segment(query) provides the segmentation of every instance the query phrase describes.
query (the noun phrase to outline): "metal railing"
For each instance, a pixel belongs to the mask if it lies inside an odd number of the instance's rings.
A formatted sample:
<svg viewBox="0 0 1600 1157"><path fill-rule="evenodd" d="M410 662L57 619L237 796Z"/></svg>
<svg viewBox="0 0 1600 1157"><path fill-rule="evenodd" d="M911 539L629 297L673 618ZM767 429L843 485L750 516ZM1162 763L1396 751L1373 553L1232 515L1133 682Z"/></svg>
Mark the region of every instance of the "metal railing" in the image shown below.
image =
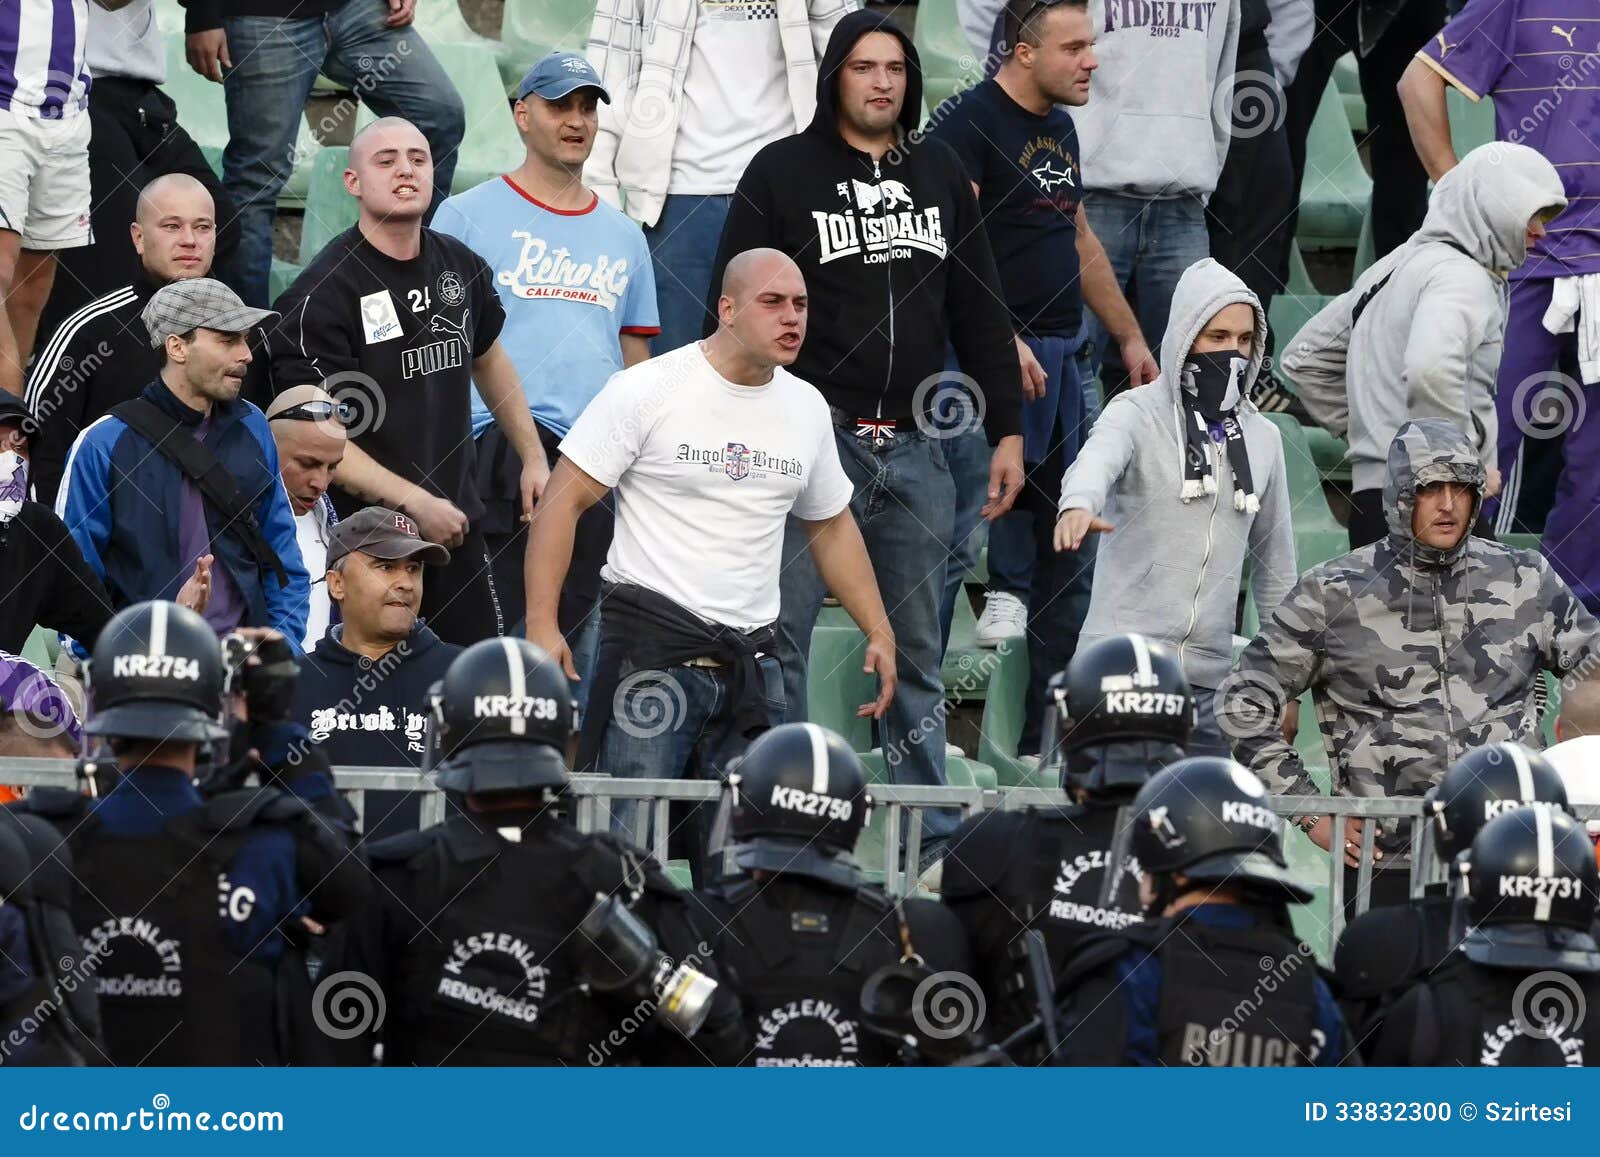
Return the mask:
<svg viewBox="0 0 1600 1157"><path fill-rule="evenodd" d="M883 882L889 893L902 896L915 888L914 873L902 867L919 863L923 835L923 812L930 808L957 808L963 812L1065 806L1073 802L1066 791L1035 788L928 787L877 783L870 785L875 815L881 814ZM587 833L612 827L612 804L625 799L649 804L635 809L630 833L634 843L665 865L670 831L669 813L673 803L714 804L720 797L720 785L709 781L612 778L604 775L573 775L570 792L576 826ZM1406 871L1409 894L1418 896L1427 884L1444 879L1444 867L1435 851L1432 824L1423 822L1423 800L1417 796L1391 799L1315 795L1269 797L1268 806L1281 816L1331 815L1339 832L1345 818L1402 821L1409 829L1405 852L1394 856L1380 872ZM335 784L363 817L367 791L415 791L424 793L420 822L425 828L444 818L444 794L413 768L334 767ZM74 760L0 758L0 784L71 787L77 784ZM1328 853L1329 947L1335 944L1345 922L1346 880L1343 855ZM1360 841L1354 910L1359 914L1370 906L1378 823L1365 823ZM1600 804L1573 808L1581 819L1600 819Z"/></svg>

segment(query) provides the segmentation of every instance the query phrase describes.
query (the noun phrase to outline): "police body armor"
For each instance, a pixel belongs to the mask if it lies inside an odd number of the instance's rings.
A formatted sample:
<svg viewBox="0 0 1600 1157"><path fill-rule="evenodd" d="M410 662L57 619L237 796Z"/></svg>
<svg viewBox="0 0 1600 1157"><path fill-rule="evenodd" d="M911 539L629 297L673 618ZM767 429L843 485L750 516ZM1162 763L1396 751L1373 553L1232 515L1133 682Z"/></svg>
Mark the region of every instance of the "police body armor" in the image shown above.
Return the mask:
<svg viewBox="0 0 1600 1157"><path fill-rule="evenodd" d="M384 1059L385 1065L590 1065L590 1049L621 1025L629 1008L597 999L582 988L584 939L575 933L598 894L616 894L626 872L623 847L609 837L584 835L549 815L526 825L524 814L513 819L521 839L510 841L460 816L422 832L382 840L369 851L375 868L406 873L398 894L432 933L413 940L394 962ZM694 942L681 928L662 928L663 916L686 908L658 868L628 856L644 894L645 919L674 953Z"/></svg>
<svg viewBox="0 0 1600 1157"><path fill-rule="evenodd" d="M228 938L228 926L240 927L249 916L253 898L230 888L226 875L240 848L268 826L294 840L293 824L307 816L306 804L273 788L261 788L223 794L194 811L169 819L160 833L145 837L108 837L92 813L70 838L81 885L73 901L73 916L85 952L95 958L94 987L101 1009L109 1057L116 1064L248 1065L284 1063L292 1048L277 993L283 941L246 944L248 937Z"/></svg>
<svg viewBox="0 0 1600 1157"><path fill-rule="evenodd" d="M1422 896L1406 904L1374 908L1353 920L1342 934L1333 959L1340 1002L1348 1023L1357 1029L1356 1040L1375 1041L1372 1030L1388 1007L1412 982L1431 974L1449 957L1458 936L1452 934L1455 905L1445 884L1429 885Z"/></svg>
<svg viewBox="0 0 1600 1157"><path fill-rule="evenodd" d="M845 889L790 874L767 880L735 879L700 897L721 932L714 941L714 956L743 1006L751 1051L747 1064L757 1067L846 1067L887 1065L895 1061L897 1045L862 1025L861 989L872 972L901 959L895 910L885 894L870 888ZM908 921L927 900L906 901Z"/></svg>
<svg viewBox="0 0 1600 1157"><path fill-rule="evenodd" d="M1112 895L1105 895L1119 808L1111 805L1092 805L983 814L945 863L941 897L966 927L990 1004L991 1037L1002 1038L1032 1019L1038 1012L1035 995L1029 989L1020 933L1027 928L1039 929L1044 938L1052 975L1058 974L1086 938L1097 932L1115 932L1137 925L1143 920L1138 894L1141 871L1135 858L1125 857Z"/></svg>
<svg viewBox="0 0 1600 1157"><path fill-rule="evenodd" d="M1120 999L1106 965L1130 952L1155 955L1161 965L1161 991L1156 1020L1158 1064L1191 1067L1292 1067L1313 1065L1325 1044L1316 1025L1316 981L1319 974L1314 959L1301 954L1291 936L1267 923L1250 928L1214 928L1180 914L1088 941L1062 978L1061 988L1079 993L1075 1005L1089 1014L1072 1033L1068 1046L1074 1064L1113 1065L1124 1063L1127 1049ZM1270 975L1275 981L1270 992L1261 981Z"/></svg>
<svg viewBox="0 0 1600 1157"><path fill-rule="evenodd" d="M1418 1066L1510 1067L1579 1067L1600 1065L1600 975L1551 972L1542 986L1519 990L1530 975L1519 971L1482 967L1459 955L1414 992L1416 1014L1409 1055L1402 1063ZM1541 1001L1550 1001L1548 1010L1564 1014L1548 1024L1530 1024L1530 1019L1544 1011Z"/></svg>

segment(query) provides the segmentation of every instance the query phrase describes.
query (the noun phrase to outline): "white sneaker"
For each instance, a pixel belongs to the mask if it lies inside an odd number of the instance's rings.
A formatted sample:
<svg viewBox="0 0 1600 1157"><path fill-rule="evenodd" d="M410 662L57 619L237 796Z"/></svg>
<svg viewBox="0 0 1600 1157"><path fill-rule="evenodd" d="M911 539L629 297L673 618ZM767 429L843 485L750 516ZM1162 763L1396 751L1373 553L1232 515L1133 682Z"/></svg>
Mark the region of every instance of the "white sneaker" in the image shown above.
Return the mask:
<svg viewBox="0 0 1600 1157"><path fill-rule="evenodd" d="M1003 592L990 592L985 595L986 605L976 624L976 638L979 645L986 648L995 648L1004 642L1022 638L1025 634L1028 612L1027 604L1014 594Z"/></svg>

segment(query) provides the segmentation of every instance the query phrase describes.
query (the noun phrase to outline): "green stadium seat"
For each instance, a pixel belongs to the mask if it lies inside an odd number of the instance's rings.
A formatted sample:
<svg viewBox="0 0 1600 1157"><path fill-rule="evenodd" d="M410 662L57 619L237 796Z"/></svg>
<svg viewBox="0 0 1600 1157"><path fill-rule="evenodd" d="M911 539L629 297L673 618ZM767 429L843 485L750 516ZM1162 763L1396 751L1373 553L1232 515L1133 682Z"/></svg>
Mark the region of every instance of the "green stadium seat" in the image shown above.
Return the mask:
<svg viewBox="0 0 1600 1157"><path fill-rule="evenodd" d="M1302 427L1307 439L1307 443L1319 473L1325 481L1349 484L1352 474L1348 444L1320 427L1306 425Z"/></svg>
<svg viewBox="0 0 1600 1157"><path fill-rule="evenodd" d="M1333 73L1333 79L1353 131L1358 135L1364 135L1369 127L1364 95L1360 86L1358 65L1354 54L1347 54L1336 61Z"/></svg>
<svg viewBox="0 0 1600 1157"><path fill-rule="evenodd" d="M28 636L21 653L22 657L47 672L54 672L59 651L59 638L56 632L37 625Z"/></svg>
<svg viewBox="0 0 1600 1157"><path fill-rule="evenodd" d="M271 265L269 276L269 293L272 301L276 301L289 287L302 271L301 265L274 258Z"/></svg>
<svg viewBox="0 0 1600 1157"><path fill-rule="evenodd" d="M1297 235L1303 249L1350 248L1357 240L1371 195L1371 181L1356 149L1349 122L1335 87L1331 86L1324 93L1308 135Z"/></svg>
<svg viewBox="0 0 1600 1157"><path fill-rule="evenodd" d="M583 52L587 44L595 10L595 0L506 0L502 20L499 65L506 88L515 84L532 64L548 53L557 49Z"/></svg>
<svg viewBox="0 0 1600 1157"><path fill-rule="evenodd" d="M936 109L948 97L980 81L983 73L983 61L978 58L961 27L955 0L919 0L913 40L923 69L923 92L929 111Z"/></svg>
<svg viewBox="0 0 1600 1157"><path fill-rule="evenodd" d="M1319 291L1311 278L1298 242L1291 238L1290 244L1289 273L1286 289L1288 293L1303 296L1317 295Z"/></svg>
<svg viewBox="0 0 1600 1157"><path fill-rule="evenodd" d="M1364 217L1357 243L1352 269L1352 283L1374 264L1376 259L1373 227L1370 210Z"/></svg>
<svg viewBox="0 0 1600 1157"><path fill-rule="evenodd" d="M358 218L357 203L343 187L343 174L348 162L348 147L327 147L315 158L309 183L302 228L299 261L302 266L310 264L332 238L354 225Z"/></svg>
<svg viewBox="0 0 1600 1157"><path fill-rule="evenodd" d="M813 631L809 655L807 691L810 720L837 732L858 752L866 752L872 747L871 720L856 717L857 707L876 698L876 679L862 671L866 644L865 637L841 606L824 606Z"/></svg>
<svg viewBox="0 0 1600 1157"><path fill-rule="evenodd" d="M1511 548L1537 551L1541 550L1541 543L1540 536L1536 534L1518 533L1509 533L1497 536L1498 541Z"/></svg>
<svg viewBox="0 0 1600 1157"><path fill-rule="evenodd" d="M1274 295L1269 308L1269 318L1278 351L1286 349L1306 323L1320 311L1333 298L1326 295L1289 293Z"/></svg>
<svg viewBox="0 0 1600 1157"><path fill-rule="evenodd" d="M1265 414L1279 429L1282 440L1298 566L1301 573L1321 563L1349 552L1348 533L1336 520L1323 493L1321 475L1307 439L1305 429L1292 417L1282 414Z"/></svg>
<svg viewBox="0 0 1600 1157"><path fill-rule="evenodd" d="M153 6L158 28L163 34L172 33L183 34L185 27L185 10L180 0L154 0Z"/></svg>
<svg viewBox="0 0 1600 1157"><path fill-rule="evenodd" d="M445 43L430 46L443 68L455 83L465 109L466 132L461 143L451 191L460 193L517 168L526 157L491 51L482 45ZM369 106L363 106L355 121L357 132L377 118Z"/></svg>
<svg viewBox="0 0 1600 1157"><path fill-rule="evenodd" d="M1496 140L1495 108L1492 97L1472 102L1453 86L1447 86L1447 104L1453 148L1459 159L1478 147Z"/></svg>
<svg viewBox="0 0 1600 1157"><path fill-rule="evenodd" d="M869 880L882 883L883 878L884 845L888 816L888 807L878 806L873 808L870 820L856 844L855 854ZM951 756L946 759L946 778L949 786L994 789L999 786L995 769L975 760ZM891 783L882 751L877 751L861 755L869 785ZM907 816L902 819L901 840L905 840Z"/></svg>
<svg viewBox="0 0 1600 1157"><path fill-rule="evenodd" d="M1014 640L987 652L993 670L988 678L980 727L980 740L977 755L979 761L994 768L1002 786L1048 786L1036 781L1032 770L1016 760L1018 744L1023 727L1030 670L1025 640Z"/></svg>

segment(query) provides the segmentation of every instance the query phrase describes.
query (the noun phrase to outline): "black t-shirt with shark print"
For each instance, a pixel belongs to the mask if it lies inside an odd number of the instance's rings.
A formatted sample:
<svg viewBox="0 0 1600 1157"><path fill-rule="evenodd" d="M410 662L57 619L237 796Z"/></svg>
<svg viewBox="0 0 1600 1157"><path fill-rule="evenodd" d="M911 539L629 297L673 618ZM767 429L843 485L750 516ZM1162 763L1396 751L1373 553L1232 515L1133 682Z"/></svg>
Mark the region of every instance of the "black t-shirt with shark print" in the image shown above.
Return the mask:
<svg viewBox="0 0 1600 1157"><path fill-rule="evenodd" d="M264 325L270 356L271 395L300 384L317 384L353 406L352 439L383 466L456 504L470 520L478 520L484 509L477 491L470 417L473 361L492 347L506 318L494 286L492 271L477 254L450 236L422 228L419 256L397 262L373 247L355 226L329 243L276 302L279 318ZM367 504L335 487L329 490L341 518Z"/></svg>
<svg viewBox="0 0 1600 1157"><path fill-rule="evenodd" d="M1078 140L1070 114L1058 105L1041 117L1021 107L992 78L947 100L931 117L931 134L956 150L970 178L978 185L979 203L1015 329L1027 335L1072 337L1080 327L1082 304L1076 237L1076 215L1083 195Z"/></svg>

